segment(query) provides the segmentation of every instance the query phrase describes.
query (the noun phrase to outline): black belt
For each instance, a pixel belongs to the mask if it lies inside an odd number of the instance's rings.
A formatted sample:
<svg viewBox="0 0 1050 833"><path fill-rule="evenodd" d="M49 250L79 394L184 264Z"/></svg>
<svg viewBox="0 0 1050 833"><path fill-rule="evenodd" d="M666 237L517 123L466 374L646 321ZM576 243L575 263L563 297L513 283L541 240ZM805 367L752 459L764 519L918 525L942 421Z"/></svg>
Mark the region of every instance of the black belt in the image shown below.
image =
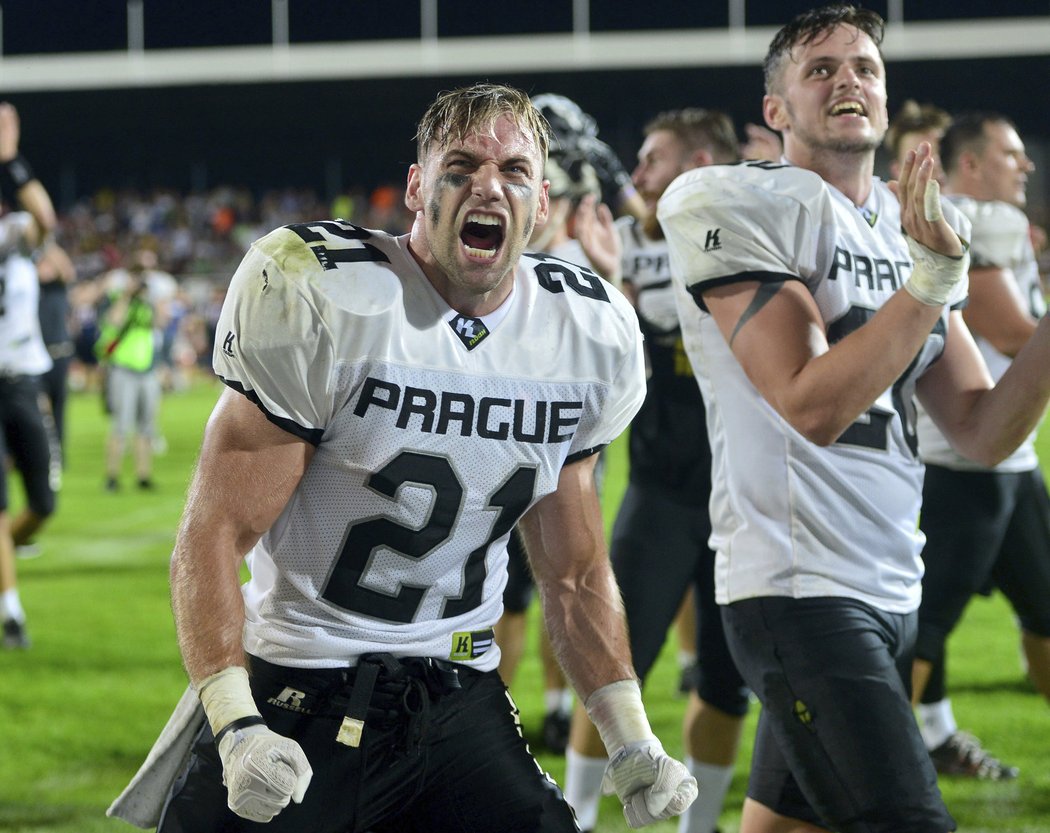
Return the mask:
<svg viewBox="0 0 1050 833"><path fill-rule="evenodd" d="M357 665L348 676L353 685L347 707L336 740L355 749L360 745L368 711L378 687L381 695L387 698L397 696L405 713L409 718L406 739L409 750L417 749L429 710L430 701L461 689L460 673L479 673L448 661L427 657L397 658L387 652L362 655Z"/></svg>

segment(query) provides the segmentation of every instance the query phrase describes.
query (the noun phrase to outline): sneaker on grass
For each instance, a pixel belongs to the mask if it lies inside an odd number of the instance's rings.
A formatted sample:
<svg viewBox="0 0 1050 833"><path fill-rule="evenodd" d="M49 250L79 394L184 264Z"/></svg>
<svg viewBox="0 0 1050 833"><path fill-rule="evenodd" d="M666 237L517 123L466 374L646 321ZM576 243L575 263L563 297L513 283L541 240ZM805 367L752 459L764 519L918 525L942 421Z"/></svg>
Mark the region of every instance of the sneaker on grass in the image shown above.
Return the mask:
<svg viewBox="0 0 1050 833"><path fill-rule="evenodd" d="M4 649L29 649L30 643L24 622L19 622L14 619L8 619L3 621L2 632L2 641L0 645Z"/></svg>
<svg viewBox="0 0 1050 833"><path fill-rule="evenodd" d="M969 777L981 780L1009 780L1017 777L1019 770L1015 767L1006 765L985 751L977 738L965 732L956 731L942 744L930 752L931 758L938 774Z"/></svg>

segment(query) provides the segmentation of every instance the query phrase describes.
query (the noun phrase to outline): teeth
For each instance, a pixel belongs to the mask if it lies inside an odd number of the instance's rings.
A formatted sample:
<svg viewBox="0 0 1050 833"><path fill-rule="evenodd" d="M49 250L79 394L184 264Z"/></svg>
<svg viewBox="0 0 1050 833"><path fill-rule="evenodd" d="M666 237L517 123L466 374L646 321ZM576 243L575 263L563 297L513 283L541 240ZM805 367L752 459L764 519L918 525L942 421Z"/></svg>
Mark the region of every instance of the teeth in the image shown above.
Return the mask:
<svg viewBox="0 0 1050 833"><path fill-rule="evenodd" d="M844 102L834 107L833 114L838 114L847 112L851 112L863 115L864 113L864 108L857 102Z"/></svg>
<svg viewBox="0 0 1050 833"><path fill-rule="evenodd" d="M487 215L472 214L467 217L466 221L469 222L484 225L499 226L500 222L498 218Z"/></svg>
<svg viewBox="0 0 1050 833"><path fill-rule="evenodd" d="M497 250L496 248L488 249L481 249L468 246L465 246L467 253L476 257L491 257L495 255Z"/></svg>

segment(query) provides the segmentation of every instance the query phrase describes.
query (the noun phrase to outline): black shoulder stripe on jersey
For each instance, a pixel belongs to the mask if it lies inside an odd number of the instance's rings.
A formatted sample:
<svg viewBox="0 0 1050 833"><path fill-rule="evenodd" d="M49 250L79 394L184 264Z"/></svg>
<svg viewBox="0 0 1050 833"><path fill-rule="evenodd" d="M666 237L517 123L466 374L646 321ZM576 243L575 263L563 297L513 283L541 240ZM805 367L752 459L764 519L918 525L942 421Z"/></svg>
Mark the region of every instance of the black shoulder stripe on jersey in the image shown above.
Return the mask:
<svg viewBox="0 0 1050 833"><path fill-rule="evenodd" d="M324 429L313 429L304 427L289 419L272 414L264 406L254 390L245 388L240 383L220 376L220 380L227 386L243 395L256 405L270 422L289 433L315 446L319 446L324 433Z"/></svg>
<svg viewBox="0 0 1050 833"><path fill-rule="evenodd" d="M688 290L698 307L705 312L710 312L703 299L703 293L710 289L747 281L757 281L764 284L794 280L802 280L799 276L783 273L764 271L750 271L713 279L689 286Z"/></svg>
<svg viewBox="0 0 1050 833"><path fill-rule="evenodd" d="M597 446L582 450L568 456L564 465L568 465L599 453L605 448L607 444L603 444Z"/></svg>

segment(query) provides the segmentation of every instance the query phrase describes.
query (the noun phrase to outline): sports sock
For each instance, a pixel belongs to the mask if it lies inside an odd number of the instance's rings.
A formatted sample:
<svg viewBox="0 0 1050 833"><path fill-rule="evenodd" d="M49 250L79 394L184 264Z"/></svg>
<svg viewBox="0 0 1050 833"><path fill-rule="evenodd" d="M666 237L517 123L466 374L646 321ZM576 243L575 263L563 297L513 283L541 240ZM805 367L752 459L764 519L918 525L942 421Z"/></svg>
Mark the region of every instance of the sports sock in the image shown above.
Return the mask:
<svg viewBox="0 0 1050 833"><path fill-rule="evenodd" d="M951 706L950 699L946 698L934 703L918 705L917 710L920 731L927 749L932 750L940 746L957 731L957 726Z"/></svg>
<svg viewBox="0 0 1050 833"><path fill-rule="evenodd" d="M573 706L573 694L571 690L562 688L563 689L548 689L544 691L545 713L548 714L555 712L562 714L571 714Z"/></svg>
<svg viewBox="0 0 1050 833"><path fill-rule="evenodd" d="M25 615L24 610L21 604L17 588L11 588L0 594L0 617L4 620L12 619L20 623L25 622Z"/></svg>
<svg viewBox="0 0 1050 833"><path fill-rule="evenodd" d="M601 784L608 758L594 758L581 755L570 746L566 751L566 772L564 792L566 799L574 811L581 830L593 830L596 825L601 794Z"/></svg>
<svg viewBox="0 0 1050 833"><path fill-rule="evenodd" d="M697 780L699 791L696 800L680 817L678 829L678 833L714 833L734 772L734 767L710 764L699 761L689 756L686 760L689 771Z"/></svg>

